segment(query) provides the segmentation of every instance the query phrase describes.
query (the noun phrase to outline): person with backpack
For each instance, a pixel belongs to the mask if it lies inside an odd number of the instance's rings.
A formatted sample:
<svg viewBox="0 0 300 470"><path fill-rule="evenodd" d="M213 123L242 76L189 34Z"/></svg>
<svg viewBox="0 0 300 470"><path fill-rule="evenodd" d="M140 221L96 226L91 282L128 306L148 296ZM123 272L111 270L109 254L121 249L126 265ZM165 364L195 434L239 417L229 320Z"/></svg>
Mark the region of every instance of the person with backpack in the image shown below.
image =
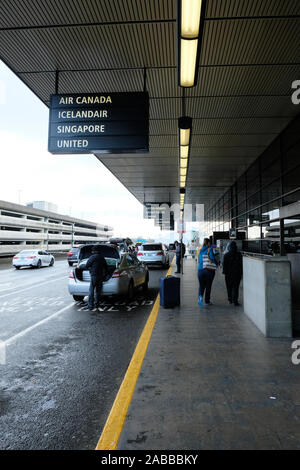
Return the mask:
<svg viewBox="0 0 300 470"><path fill-rule="evenodd" d="M228 252L224 254L223 263L223 274L225 275L225 279L229 303L238 306L239 287L242 276L243 269L242 262L242 257L241 253L237 250L237 246L235 241L231 241L228 248L229 248Z"/></svg>
<svg viewBox="0 0 300 470"><path fill-rule="evenodd" d="M205 294L205 305L212 305L210 298L212 284L215 276L215 272L217 268L217 261L215 258L214 251L208 238L205 238L202 246L199 253L198 272L199 288L198 305L203 306L203 298Z"/></svg>

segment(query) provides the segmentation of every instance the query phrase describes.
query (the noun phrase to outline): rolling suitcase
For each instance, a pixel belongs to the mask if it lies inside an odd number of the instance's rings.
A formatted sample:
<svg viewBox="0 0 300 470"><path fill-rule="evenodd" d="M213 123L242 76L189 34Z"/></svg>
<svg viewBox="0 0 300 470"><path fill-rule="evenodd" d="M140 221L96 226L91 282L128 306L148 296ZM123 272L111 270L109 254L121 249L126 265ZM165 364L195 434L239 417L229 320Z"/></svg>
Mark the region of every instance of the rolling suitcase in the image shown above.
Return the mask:
<svg viewBox="0 0 300 470"><path fill-rule="evenodd" d="M180 278L173 276L169 276L160 279L160 305L166 308L171 308L180 305Z"/></svg>

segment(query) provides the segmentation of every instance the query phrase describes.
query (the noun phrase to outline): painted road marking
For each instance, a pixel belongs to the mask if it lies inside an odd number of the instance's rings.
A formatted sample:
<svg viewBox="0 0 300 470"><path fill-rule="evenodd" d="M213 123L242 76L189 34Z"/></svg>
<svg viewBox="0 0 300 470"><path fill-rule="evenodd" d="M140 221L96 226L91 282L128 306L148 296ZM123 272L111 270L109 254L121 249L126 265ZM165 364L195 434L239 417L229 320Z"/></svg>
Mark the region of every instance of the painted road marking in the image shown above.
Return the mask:
<svg viewBox="0 0 300 470"><path fill-rule="evenodd" d="M3 341L7 347L8 346L12 344L13 342L22 337L39 326L43 324L56 317L74 305L74 303L73 302L51 315L40 321L22 331L15 335L4 341Z"/></svg>
<svg viewBox="0 0 300 470"><path fill-rule="evenodd" d="M13 289L14 290L24 287L28 287L33 285L37 285L41 282L46 282L47 280L51 280L54 278L58 278L55 276L59 276L66 273L66 277L69 273L68 271L67 274L64 270L60 270L60 271L55 273L54 275L52 274L44 276L38 278L34 277L23 279L14 278L4 279L12 282L2 283L0 279L0 282L1 286L0 290L5 291L5 290L9 291ZM12 285L14 287L8 287L8 285ZM4 286L4 288L1 287Z"/></svg>
<svg viewBox="0 0 300 470"><path fill-rule="evenodd" d="M47 281L41 283L37 283L33 284L26 288L19 290L20 289L15 289L14 291L0 296L0 299L8 296L11 295L19 294L20 293L31 289L35 287L40 287L40 286L61 280L67 280L68 278L69 277L65 276L61 278L51 279Z"/></svg>
<svg viewBox="0 0 300 470"><path fill-rule="evenodd" d="M119 312L123 311L130 312L135 309L142 306L150 306L154 304L154 299L140 298L133 301L128 302L119 300L115 301L102 301L99 305L98 310L103 312L107 311ZM81 302L77 304L77 311L85 311L87 308L87 302L81 303ZM1 312L1 306L0 308L0 314Z"/></svg>
<svg viewBox="0 0 300 470"><path fill-rule="evenodd" d="M22 269L21 271L17 271L15 268L6 270L0 270L0 278L5 278L5 280L14 280L12 281L21 280L19 281L25 280L27 275L32 275L32 277L37 276L42 274L46 277L50 277L53 275L53 271L57 274L65 271L67 267L63 265L57 265L57 262L54 267L55 268L47 269L49 267L42 267L38 270L31 268Z"/></svg>
<svg viewBox="0 0 300 470"><path fill-rule="evenodd" d="M5 300L0 303L0 314L13 313L20 312L25 313L31 311L38 308L39 309L42 307L59 307L65 304L65 296L47 297L34 296L29 298L25 299L21 297L17 297L12 300Z"/></svg>
<svg viewBox="0 0 300 470"><path fill-rule="evenodd" d="M125 375L110 412L95 450L116 450L118 443L125 421L128 409L130 405L134 391L147 350L157 318L160 306L160 297L159 293L137 345ZM171 265L166 275L167 276L171 274L175 258L173 258Z"/></svg>

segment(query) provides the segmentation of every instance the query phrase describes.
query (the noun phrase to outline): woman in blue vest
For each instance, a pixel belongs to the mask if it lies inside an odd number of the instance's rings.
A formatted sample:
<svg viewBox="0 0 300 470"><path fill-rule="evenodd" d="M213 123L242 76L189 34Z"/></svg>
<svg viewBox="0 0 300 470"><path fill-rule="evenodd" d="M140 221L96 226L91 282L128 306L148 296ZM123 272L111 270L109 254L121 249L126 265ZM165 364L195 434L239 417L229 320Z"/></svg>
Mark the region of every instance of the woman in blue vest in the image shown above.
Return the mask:
<svg viewBox="0 0 300 470"><path fill-rule="evenodd" d="M201 307L203 304L203 298L205 295L205 305L212 305L210 298L212 283L215 276L215 271L217 267L217 262L214 255L213 249L211 245L209 238L205 238L202 246L199 253L198 273L199 285L199 292L198 303Z"/></svg>

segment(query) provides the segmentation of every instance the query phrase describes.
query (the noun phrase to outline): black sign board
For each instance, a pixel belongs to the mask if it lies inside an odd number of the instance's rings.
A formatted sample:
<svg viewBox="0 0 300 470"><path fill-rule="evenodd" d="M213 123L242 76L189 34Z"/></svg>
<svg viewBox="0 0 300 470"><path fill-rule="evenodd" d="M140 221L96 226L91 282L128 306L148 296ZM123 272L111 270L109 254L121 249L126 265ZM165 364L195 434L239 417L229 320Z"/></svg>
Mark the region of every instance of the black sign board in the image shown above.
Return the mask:
<svg viewBox="0 0 300 470"><path fill-rule="evenodd" d="M145 153L149 151L149 95L145 92L136 92L132 93L100 93L51 95L50 102L49 136L48 149L52 154L97 153Z"/></svg>
<svg viewBox="0 0 300 470"><path fill-rule="evenodd" d="M236 239L237 237L237 230L234 228L230 228L229 231L229 238L232 239Z"/></svg>

